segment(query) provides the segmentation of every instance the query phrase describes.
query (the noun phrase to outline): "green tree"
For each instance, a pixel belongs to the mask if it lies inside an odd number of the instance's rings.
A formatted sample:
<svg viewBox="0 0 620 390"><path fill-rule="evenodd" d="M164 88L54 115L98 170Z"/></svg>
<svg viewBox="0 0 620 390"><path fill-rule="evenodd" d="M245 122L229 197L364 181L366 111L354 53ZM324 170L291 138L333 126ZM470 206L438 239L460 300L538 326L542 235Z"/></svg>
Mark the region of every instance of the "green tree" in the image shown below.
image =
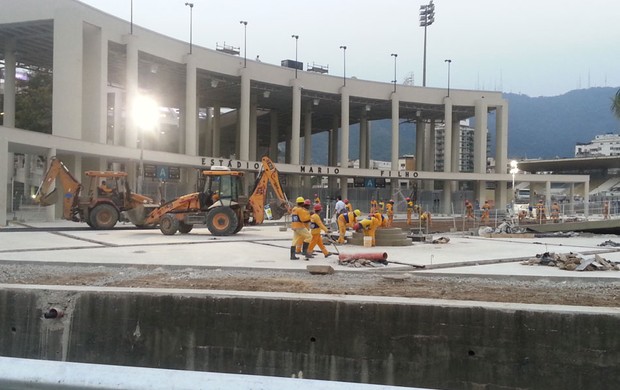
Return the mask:
<svg viewBox="0 0 620 390"><path fill-rule="evenodd" d="M612 99L611 110L614 115L619 119L620 119L620 88L616 93Z"/></svg>
<svg viewBox="0 0 620 390"><path fill-rule="evenodd" d="M16 111L15 115L16 127L33 131L52 134L52 73L47 71L34 71L29 73L28 81L18 80L16 84Z"/></svg>

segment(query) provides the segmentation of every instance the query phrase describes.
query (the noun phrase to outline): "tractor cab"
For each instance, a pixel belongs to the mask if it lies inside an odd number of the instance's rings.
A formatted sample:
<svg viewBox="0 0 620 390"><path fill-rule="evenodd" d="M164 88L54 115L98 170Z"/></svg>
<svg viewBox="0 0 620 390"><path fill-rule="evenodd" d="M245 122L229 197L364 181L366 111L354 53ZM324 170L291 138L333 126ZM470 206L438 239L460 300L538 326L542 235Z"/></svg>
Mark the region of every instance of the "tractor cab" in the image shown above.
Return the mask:
<svg viewBox="0 0 620 390"><path fill-rule="evenodd" d="M232 171L228 168L224 167L217 167L215 166L208 170L203 170L199 184L200 200L202 209L208 209L214 206L234 207L234 206L247 203L247 198L243 190L243 172L236 171Z"/></svg>
<svg viewBox="0 0 620 390"><path fill-rule="evenodd" d="M125 172L103 171L86 171L85 174L88 179L88 183L85 189L88 196L88 203L95 204L101 202L101 201L113 203L117 208L123 208L126 195L130 192L128 188L127 178L128 174Z"/></svg>

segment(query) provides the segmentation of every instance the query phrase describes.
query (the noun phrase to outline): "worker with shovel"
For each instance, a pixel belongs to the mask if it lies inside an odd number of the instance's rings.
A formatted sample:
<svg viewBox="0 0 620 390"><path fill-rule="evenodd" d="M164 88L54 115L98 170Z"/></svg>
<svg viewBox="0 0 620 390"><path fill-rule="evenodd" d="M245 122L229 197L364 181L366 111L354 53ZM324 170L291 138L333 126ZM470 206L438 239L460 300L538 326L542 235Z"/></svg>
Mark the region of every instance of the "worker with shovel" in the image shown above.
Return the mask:
<svg viewBox="0 0 620 390"><path fill-rule="evenodd" d="M371 216L362 220L355 225L354 228L357 231L363 230L363 235L366 237L371 237L372 241L371 246L376 246L376 241L375 237L377 228L381 226L381 222L375 217L371 215Z"/></svg>
<svg viewBox="0 0 620 390"><path fill-rule="evenodd" d="M312 238L310 243L308 247L308 252L312 253L315 246L319 245L318 246L326 258L333 254L326 249L322 239L321 232L322 230L326 233L330 233L328 229L324 224L322 218L320 214L322 210L321 204L314 204L314 212L310 218L310 230Z"/></svg>
<svg viewBox="0 0 620 390"><path fill-rule="evenodd" d="M357 209L352 212L346 212L338 216L337 223L338 221L339 234L338 243L343 245L346 231L347 227L353 227L357 221L356 218L360 216L361 212Z"/></svg>

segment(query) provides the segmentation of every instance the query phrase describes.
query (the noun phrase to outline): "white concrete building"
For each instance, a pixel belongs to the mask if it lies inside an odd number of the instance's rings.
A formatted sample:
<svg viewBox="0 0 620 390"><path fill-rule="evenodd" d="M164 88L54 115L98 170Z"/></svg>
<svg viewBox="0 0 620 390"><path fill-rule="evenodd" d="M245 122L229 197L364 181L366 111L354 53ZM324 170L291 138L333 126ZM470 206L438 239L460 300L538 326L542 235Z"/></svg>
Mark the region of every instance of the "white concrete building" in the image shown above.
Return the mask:
<svg viewBox="0 0 620 390"><path fill-rule="evenodd" d="M620 134L607 133L602 135L596 135L592 141L585 143L577 143L575 147L575 157L589 157L612 156L620 156Z"/></svg>
<svg viewBox="0 0 620 390"><path fill-rule="evenodd" d="M14 154L59 156L77 176L83 170L112 168L126 171L137 181L141 147L145 164L180 167L179 191L192 189L193 168L220 163L248 171L256 171L261 156L267 154L276 159L279 144L286 144L286 160L277 166L288 177L287 186L295 191L310 182L300 180L305 176L329 176L330 190L346 195L347 186L339 186L340 180L352 177L396 177L400 180L418 180L430 189L436 180L444 180L444 188L456 189L459 181L472 181L477 192L484 191L486 181L497 181L495 196L498 204L507 201L507 183L513 179L507 172L486 175L488 112L495 111L496 166L507 166L508 104L500 92L450 89L449 97L445 89L398 85L362 80L293 69L243 58L220 51L189 44L134 25L74 0L0 0L0 58L4 64L3 124L0 128L0 168L0 195L0 225L6 224L6 210L13 194L9 189L15 175L11 168ZM16 122L16 68L51 70L53 82L51 130L46 134L22 128ZM391 118L391 167L398 167L399 123L406 119L416 123L416 172L370 169L369 121ZM158 106L175 109L177 116L156 134L145 134L132 114L143 96L156 100ZM459 151L460 121L475 116L473 143L474 157L472 174L460 172ZM310 166L312 134L329 132L328 166ZM360 169L348 169L350 125L360 123ZM442 172L434 172L435 123L448 123L444 139L444 163ZM568 177L540 177L543 182L554 180L583 182L585 178ZM442 206L448 212L453 191L443 191ZM300 159L303 136L304 159ZM48 218L56 217L51 207Z"/></svg>

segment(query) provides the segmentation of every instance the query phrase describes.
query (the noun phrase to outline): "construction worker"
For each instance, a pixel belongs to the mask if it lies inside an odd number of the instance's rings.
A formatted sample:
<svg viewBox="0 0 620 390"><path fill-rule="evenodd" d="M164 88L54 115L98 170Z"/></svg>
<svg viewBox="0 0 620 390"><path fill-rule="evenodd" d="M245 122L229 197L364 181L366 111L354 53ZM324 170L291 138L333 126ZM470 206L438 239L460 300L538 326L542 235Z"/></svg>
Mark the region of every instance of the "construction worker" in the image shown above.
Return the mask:
<svg viewBox="0 0 620 390"><path fill-rule="evenodd" d="M394 200L390 199L390 200L386 205L386 213L388 218L387 227L391 227L393 223L394 215L394 208L393 210L394 204Z"/></svg>
<svg viewBox="0 0 620 390"><path fill-rule="evenodd" d="M347 227L353 227L357 221L357 217L361 215L360 211L356 209L354 212L346 212L339 215L337 221L339 230L339 234L338 243L340 244L344 244L344 239Z"/></svg>
<svg viewBox="0 0 620 390"><path fill-rule="evenodd" d="M482 207L482 212L480 222L483 223L488 223L489 221L489 215L491 207L487 199L485 201Z"/></svg>
<svg viewBox="0 0 620 390"><path fill-rule="evenodd" d="M303 197L299 197L295 200L297 205L291 210L291 228L293 231L292 245L290 249L290 260L296 260L300 259L296 255L296 246L298 243L302 243L303 253L307 261L313 256L308 252L308 247L311 240L311 234L306 224L310 222L310 214L308 209L310 205L309 202L306 208L305 201Z"/></svg>
<svg viewBox="0 0 620 390"><path fill-rule="evenodd" d="M318 246L324 255L325 258L329 257L332 253L327 250L322 240L321 231L328 233L328 228L325 226L321 217L322 205L321 207L320 203L313 206L314 212L311 216L310 225L310 230L312 238L307 250L311 253L313 252L315 246L319 245Z"/></svg>
<svg viewBox="0 0 620 390"><path fill-rule="evenodd" d="M374 217L380 222L379 226L382 227L387 227L388 220L386 216L378 212L373 214L372 214L368 217Z"/></svg>
<svg viewBox="0 0 620 390"><path fill-rule="evenodd" d="M354 230L358 231L363 230L363 234L366 238L367 236L372 238L372 242L371 246L376 246L376 241L375 237L377 228L380 227L381 223L377 218L372 215L367 218L363 219L354 226Z"/></svg>
<svg viewBox="0 0 620 390"><path fill-rule="evenodd" d="M559 222L560 211L560 207L557 202L554 202L551 208L551 218L554 224Z"/></svg>
<svg viewBox="0 0 620 390"><path fill-rule="evenodd" d="M406 199L407 221L407 225L411 225L411 218L413 213L414 205L414 204L408 196Z"/></svg>
<svg viewBox="0 0 620 390"><path fill-rule="evenodd" d="M539 199L539 201L536 205L537 214L537 218L540 224L546 223L546 209L544 203L542 199Z"/></svg>
<svg viewBox="0 0 620 390"><path fill-rule="evenodd" d="M430 212L428 211L421 211L419 218L420 219L420 223L421 225L426 227L427 232L431 229L432 225L432 217Z"/></svg>
<svg viewBox="0 0 620 390"><path fill-rule="evenodd" d="M385 204L384 200L380 200L378 204L378 210L376 210L380 213L383 213L385 210Z"/></svg>
<svg viewBox="0 0 620 390"><path fill-rule="evenodd" d="M465 203L466 215L466 219L471 219L475 220L473 204L468 200L466 200Z"/></svg>
<svg viewBox="0 0 620 390"><path fill-rule="evenodd" d="M603 202L603 218L606 219L610 219L610 212L609 207L610 205L608 200Z"/></svg>
<svg viewBox="0 0 620 390"><path fill-rule="evenodd" d="M372 214L376 213L378 209L378 204L377 202L373 197L370 202L370 213Z"/></svg>
<svg viewBox="0 0 620 390"><path fill-rule="evenodd" d="M526 210L520 210L518 214L518 219L519 223L525 222L524 221L528 214L528 211Z"/></svg>
<svg viewBox="0 0 620 390"><path fill-rule="evenodd" d="M98 188L99 190L100 195L110 194L114 191L108 187L106 182L107 181L103 180L102 181Z"/></svg>
<svg viewBox="0 0 620 390"><path fill-rule="evenodd" d="M346 199L344 200L346 211L349 212L353 212L354 210L351 203L350 203L348 199Z"/></svg>
<svg viewBox="0 0 620 390"><path fill-rule="evenodd" d="M321 204L321 200L318 194L314 194L314 204Z"/></svg>

